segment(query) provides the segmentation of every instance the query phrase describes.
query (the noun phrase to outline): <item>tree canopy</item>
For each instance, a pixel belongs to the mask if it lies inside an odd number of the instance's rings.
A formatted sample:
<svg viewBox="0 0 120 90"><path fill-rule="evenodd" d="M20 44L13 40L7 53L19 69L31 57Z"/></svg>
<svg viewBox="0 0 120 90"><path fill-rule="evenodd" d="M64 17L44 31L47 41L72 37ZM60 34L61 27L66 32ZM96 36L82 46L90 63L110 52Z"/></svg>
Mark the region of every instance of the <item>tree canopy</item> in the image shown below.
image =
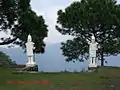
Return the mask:
<svg viewBox="0 0 120 90"><path fill-rule="evenodd" d="M62 43L62 47L61 48L63 52L63 55L66 56L66 61L70 61L81 60L79 61L87 60L88 58L88 45L87 40L90 40L92 34L95 36L96 40L96 41L100 46L99 50L97 52L98 59L101 60L101 64L103 67L104 63L104 57L107 56L114 55L118 55L120 52L120 5L114 0L80 0L82 1L77 1L72 3L70 6L66 7L64 11L59 9L58 14L56 29L62 34L65 35L70 35L74 37L74 39L72 40L68 40L64 43Z"/></svg>
<svg viewBox="0 0 120 90"><path fill-rule="evenodd" d="M7 0L9 1L4 0L0 0L0 31L2 31L6 32L10 31L11 33L9 38L3 37L1 39L0 45L12 44L10 43L15 44L21 46L23 48L25 48L25 42L26 44L28 34L32 34L31 35L33 39L33 41L35 44L36 50L35 48L34 52L39 53L44 53L44 50L45 44L43 40L46 36L47 37L48 30L44 20L42 16L38 16L31 8L30 4L30 0Z"/></svg>

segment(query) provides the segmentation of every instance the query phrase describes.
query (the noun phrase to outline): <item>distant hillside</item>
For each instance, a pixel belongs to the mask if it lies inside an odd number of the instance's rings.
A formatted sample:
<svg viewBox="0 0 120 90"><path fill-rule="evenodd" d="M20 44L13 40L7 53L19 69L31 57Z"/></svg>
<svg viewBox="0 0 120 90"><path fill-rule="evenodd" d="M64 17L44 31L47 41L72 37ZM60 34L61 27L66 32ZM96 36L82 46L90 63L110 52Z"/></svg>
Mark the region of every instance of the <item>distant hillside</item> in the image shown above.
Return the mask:
<svg viewBox="0 0 120 90"><path fill-rule="evenodd" d="M86 61L83 63L78 62L74 63L70 62L71 63L65 62L65 58L62 54L62 51L60 49L61 44L59 43L55 44L51 44L50 46L48 43L45 49L46 50L44 54L40 55L42 54L36 55L36 61L39 66L39 70L42 71L50 72L54 71L57 72L67 69L65 70L72 71L79 71L83 68L86 68L87 70L87 61ZM2 51L9 55L11 55L9 56L19 64L25 64L27 60L26 54L24 53L22 49L18 48L10 48L8 49L4 48L0 48L0 51ZM120 66L120 56L116 57L112 57L114 56L106 58L107 61L108 59L108 63L104 65L109 66Z"/></svg>

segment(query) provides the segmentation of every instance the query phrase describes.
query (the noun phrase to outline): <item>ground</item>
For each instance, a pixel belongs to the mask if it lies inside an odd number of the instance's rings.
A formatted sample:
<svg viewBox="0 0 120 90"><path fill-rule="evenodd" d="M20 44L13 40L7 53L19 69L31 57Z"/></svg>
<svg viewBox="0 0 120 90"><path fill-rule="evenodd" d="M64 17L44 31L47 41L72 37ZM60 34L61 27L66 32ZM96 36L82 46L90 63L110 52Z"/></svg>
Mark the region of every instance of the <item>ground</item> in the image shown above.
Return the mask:
<svg viewBox="0 0 120 90"><path fill-rule="evenodd" d="M9 69L4 69L0 68L0 90L120 90L120 68L112 67L101 67L103 68L98 68L98 70L97 72L87 73L72 73L68 72L52 73L42 73L44 72L36 73L23 73L19 74L15 73L12 73L13 70ZM34 80L34 82L32 82L30 85L30 81L32 81ZM39 81L39 83L37 82L35 82L35 81ZM12 82L12 81L16 81L17 82ZM24 83L21 82L24 81ZM40 82L41 80L41 84Z"/></svg>

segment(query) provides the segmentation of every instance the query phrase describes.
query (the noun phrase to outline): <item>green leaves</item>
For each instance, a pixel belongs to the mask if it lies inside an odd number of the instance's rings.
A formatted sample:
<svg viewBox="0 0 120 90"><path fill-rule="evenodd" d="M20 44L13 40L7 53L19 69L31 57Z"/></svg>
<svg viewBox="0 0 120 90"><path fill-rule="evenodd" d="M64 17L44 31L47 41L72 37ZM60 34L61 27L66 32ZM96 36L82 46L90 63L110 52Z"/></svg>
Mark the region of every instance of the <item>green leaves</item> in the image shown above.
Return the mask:
<svg viewBox="0 0 120 90"><path fill-rule="evenodd" d="M0 52L0 67L6 68L9 67L14 67L16 64L16 62L11 60L10 57L5 54L6 53Z"/></svg>
<svg viewBox="0 0 120 90"><path fill-rule="evenodd" d="M86 60L88 57L88 46L84 39L79 38L75 38L72 40L67 40L67 42L66 43L62 43L62 47L61 48L63 51L63 55L69 57L65 60L68 61L72 61L70 60L75 59L81 61Z"/></svg>
<svg viewBox="0 0 120 90"><path fill-rule="evenodd" d="M0 43L0 45L10 44L11 43L16 44L22 47L23 48L25 48L25 42L26 44L28 34L31 34L33 39L33 41L35 44L36 49L37 49L37 53L39 53L43 52L42 50L45 45L45 43L43 41L44 38L47 37L48 30L43 17L42 16L38 16L34 11L32 11L30 4L30 0L10 0L6 2L6 0L0 0L0 27L1 25L0 30L2 31L6 31L6 33L9 29L11 32L11 36L14 38L10 38L10 37L3 40L4 41ZM34 51L36 52L36 50Z"/></svg>
<svg viewBox="0 0 120 90"><path fill-rule="evenodd" d="M114 0L80 0L82 1L74 2L69 6L66 9L65 7L65 11L59 10L58 13L57 23L56 28L61 34L66 35L70 35L76 38L81 38L79 39L82 44L85 42L88 43L86 42L87 38L89 41L92 33L95 37L97 42L98 42L101 47L98 53L99 57L106 55L115 55L119 53L119 39L120 33L118 36L118 34L120 30L120 5L116 4L116 1ZM63 49L69 49L70 46L66 47L64 47L66 44L67 46L69 42L68 41L62 46L63 54L69 58L72 56L72 61L74 54L78 51L70 50L72 51L66 50ZM74 38L72 42L77 43L80 48L81 46L80 42L79 44ZM80 57L82 51L79 47L79 54L77 57ZM70 56L69 55L70 52L75 53ZM86 46L89 44L83 44ZM82 48L84 50L88 48ZM99 53L103 52L102 55ZM75 47L74 44L72 48ZM86 53L85 51L84 54ZM103 48L104 46L104 50ZM75 58L77 59L79 58Z"/></svg>

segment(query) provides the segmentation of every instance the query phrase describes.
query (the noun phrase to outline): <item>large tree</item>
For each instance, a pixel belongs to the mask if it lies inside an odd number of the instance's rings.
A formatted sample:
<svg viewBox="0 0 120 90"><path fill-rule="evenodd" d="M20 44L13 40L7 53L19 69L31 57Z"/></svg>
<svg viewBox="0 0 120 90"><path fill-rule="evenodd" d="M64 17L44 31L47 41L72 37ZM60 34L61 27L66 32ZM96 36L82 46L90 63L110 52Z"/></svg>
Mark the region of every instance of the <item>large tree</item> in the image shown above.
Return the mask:
<svg viewBox="0 0 120 90"><path fill-rule="evenodd" d="M63 11L64 10L59 10L58 13L57 23L56 28L61 34L66 35L71 35L73 38L73 40L68 40L64 43L62 43L62 47L61 48L63 52L63 55L67 57L66 60L69 61L73 61L78 60L82 61L88 59L88 47L87 40L90 40L92 34L94 34L95 38L96 38L96 42L98 42L100 47L98 51L97 52L98 59L101 60L101 66L104 66L104 61L105 61L104 57L107 56L114 55L118 55L120 52L120 39L118 33L120 30L120 5L114 0L82 0L80 1L74 2Z"/></svg>
<svg viewBox="0 0 120 90"><path fill-rule="evenodd" d="M9 1L4 0L0 0L0 31L2 31L6 32L10 31L10 36L9 38L3 37L1 39L0 45L12 44L16 44L21 46L21 47L25 48L25 42L26 44L28 34L32 34L31 35L33 39L33 41L35 44L36 50L35 48L34 52L39 53L43 53L44 51L45 44L43 40L46 36L47 38L47 31L48 33L47 25L46 25L44 20L42 16L38 16L31 8L30 4L30 0L7 0Z"/></svg>

